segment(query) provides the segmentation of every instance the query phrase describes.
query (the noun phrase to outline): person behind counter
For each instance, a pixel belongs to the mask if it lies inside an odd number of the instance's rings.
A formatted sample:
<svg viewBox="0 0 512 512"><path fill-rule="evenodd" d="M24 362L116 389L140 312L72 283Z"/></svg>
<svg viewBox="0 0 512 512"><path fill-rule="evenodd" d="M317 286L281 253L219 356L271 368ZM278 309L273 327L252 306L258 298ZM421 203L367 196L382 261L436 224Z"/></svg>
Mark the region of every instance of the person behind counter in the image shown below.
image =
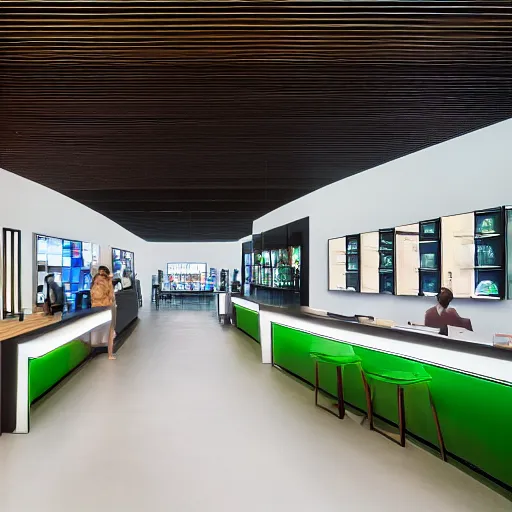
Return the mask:
<svg viewBox="0 0 512 512"><path fill-rule="evenodd" d="M108 345L108 355L109 359L114 360L116 359L114 352L114 344L116 317L116 306L114 289L110 272L107 266L100 266L97 273L92 282L91 291L91 299L92 307L110 307L112 311L112 319L109 332Z"/></svg>
<svg viewBox="0 0 512 512"><path fill-rule="evenodd" d="M55 280L55 276L52 272L45 277L45 283L47 288L46 299L43 306L44 312L49 315L53 315L55 312L59 312L63 311L64 300L64 296L62 288Z"/></svg>
<svg viewBox="0 0 512 512"><path fill-rule="evenodd" d="M460 317L455 308L450 308L449 305L453 299L453 293L449 288L442 287L437 296L438 304L427 310L425 314L425 326L435 328L446 328L447 326L460 327L472 331L472 325L470 319Z"/></svg>

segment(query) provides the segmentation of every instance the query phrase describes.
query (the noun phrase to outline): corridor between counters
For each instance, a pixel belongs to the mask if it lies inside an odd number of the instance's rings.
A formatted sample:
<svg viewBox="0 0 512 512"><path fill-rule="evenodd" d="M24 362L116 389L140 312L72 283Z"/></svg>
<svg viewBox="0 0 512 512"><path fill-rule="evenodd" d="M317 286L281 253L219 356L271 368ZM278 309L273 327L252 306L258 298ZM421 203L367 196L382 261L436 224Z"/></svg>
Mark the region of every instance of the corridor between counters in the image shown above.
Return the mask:
<svg viewBox="0 0 512 512"><path fill-rule="evenodd" d="M1 436L0 441L0 490L3 510L11 512L35 509L41 512L140 510L198 512L212 509L227 512L281 510L334 512L344 508L407 511L414 502L416 510L491 512L510 509L508 501L468 476L413 445L404 450L350 421L339 422L313 407L311 390L260 361L259 346L236 328L219 325L213 311L140 311L141 320L113 362L99 355L34 406L30 436Z"/></svg>

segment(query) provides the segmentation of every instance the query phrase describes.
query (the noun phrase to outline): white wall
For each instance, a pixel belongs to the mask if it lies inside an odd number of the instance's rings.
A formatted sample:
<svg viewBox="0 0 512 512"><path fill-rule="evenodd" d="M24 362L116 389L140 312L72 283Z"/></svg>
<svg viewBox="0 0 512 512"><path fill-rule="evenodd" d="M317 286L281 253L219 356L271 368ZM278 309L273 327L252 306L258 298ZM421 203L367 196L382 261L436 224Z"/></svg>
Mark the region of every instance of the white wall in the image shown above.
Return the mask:
<svg viewBox="0 0 512 512"><path fill-rule="evenodd" d="M210 267L216 268L218 273L223 269L230 269L230 280L232 276L233 269L241 270L241 243L237 242L171 243L148 243L149 260L151 264L152 274L156 274L158 270L162 270L166 273L167 263L174 262L196 262L207 263L209 272Z"/></svg>
<svg viewBox="0 0 512 512"><path fill-rule="evenodd" d="M147 252L146 247L147 243L104 216L65 196L43 186L0 169L0 227L18 229L22 230L22 307L28 309L32 307L34 300L33 270L34 266L33 241L33 234L36 233L63 238L85 241L100 244L101 250L100 256L102 264L112 267L111 248L116 247L133 251L136 259L136 271L141 279L141 286L146 285L145 293L149 293L150 276L146 258Z"/></svg>
<svg viewBox="0 0 512 512"><path fill-rule="evenodd" d="M218 269L226 268L230 270L230 279L234 268L240 269L241 261L241 241L220 243L155 243L147 242L136 236L109 219L85 206L57 192L4 170L0 169L0 232L3 227L22 230L22 307L30 310L34 301L33 269L34 265L33 242L34 233L68 239L72 239L101 244L101 263L111 267L112 263L111 254L112 246L135 252L135 269L140 280L144 297L149 298L150 292L151 276L159 269L166 271L166 262L179 261L191 261L206 262L209 268L214 267Z"/></svg>
<svg viewBox="0 0 512 512"><path fill-rule="evenodd" d="M327 242L329 238L393 227L427 219L508 204L512 204L512 119L401 158L332 184L284 206L255 221L252 233L259 233L309 215L310 219L310 307L346 314L368 314L405 323L409 320L422 321L424 312L435 300L430 298L369 295L328 291L328 261ZM497 331L512 333L512 301L479 301L468 299L452 302L462 316L470 317L476 332L487 338Z"/></svg>

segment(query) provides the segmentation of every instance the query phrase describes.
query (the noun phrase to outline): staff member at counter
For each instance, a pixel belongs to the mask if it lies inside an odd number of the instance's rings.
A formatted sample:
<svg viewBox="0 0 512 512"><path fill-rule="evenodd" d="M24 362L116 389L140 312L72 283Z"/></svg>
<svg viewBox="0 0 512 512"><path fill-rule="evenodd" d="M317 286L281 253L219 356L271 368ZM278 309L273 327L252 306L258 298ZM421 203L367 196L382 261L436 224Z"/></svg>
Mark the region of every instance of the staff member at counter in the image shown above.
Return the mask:
<svg viewBox="0 0 512 512"><path fill-rule="evenodd" d="M44 303L43 308L46 314L52 315L57 312L62 312L64 303L64 296L62 288L55 280L55 276L52 272L45 277L45 281L47 288L46 299Z"/></svg>
<svg viewBox="0 0 512 512"><path fill-rule="evenodd" d="M112 278L110 271L107 266L100 266L97 274L92 281L91 294L91 299L92 307L103 307L107 306L111 308L112 312L112 320L110 326L108 344L108 357L111 361L116 359L114 352L114 344L116 317L116 308L117 308Z"/></svg>
<svg viewBox="0 0 512 512"><path fill-rule="evenodd" d="M427 310L425 314L425 326L435 328L446 328L447 326L460 327L472 331L471 319L460 317L455 308L450 308L449 305L453 299L453 293L449 288L442 287L437 296L438 304Z"/></svg>

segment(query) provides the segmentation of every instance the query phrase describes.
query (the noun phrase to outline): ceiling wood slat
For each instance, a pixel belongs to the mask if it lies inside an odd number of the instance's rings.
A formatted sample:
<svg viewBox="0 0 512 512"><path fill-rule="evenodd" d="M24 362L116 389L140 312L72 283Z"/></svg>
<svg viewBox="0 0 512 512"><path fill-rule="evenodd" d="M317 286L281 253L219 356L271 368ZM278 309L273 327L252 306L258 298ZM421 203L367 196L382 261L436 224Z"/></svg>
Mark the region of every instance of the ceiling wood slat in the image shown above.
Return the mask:
<svg viewBox="0 0 512 512"><path fill-rule="evenodd" d="M322 186L380 164L512 116L512 2L503 0L475 1L254 1L60 1L8 0L0 3L0 166L62 192L105 215L147 240L163 241L234 240L251 233L253 219Z"/></svg>

